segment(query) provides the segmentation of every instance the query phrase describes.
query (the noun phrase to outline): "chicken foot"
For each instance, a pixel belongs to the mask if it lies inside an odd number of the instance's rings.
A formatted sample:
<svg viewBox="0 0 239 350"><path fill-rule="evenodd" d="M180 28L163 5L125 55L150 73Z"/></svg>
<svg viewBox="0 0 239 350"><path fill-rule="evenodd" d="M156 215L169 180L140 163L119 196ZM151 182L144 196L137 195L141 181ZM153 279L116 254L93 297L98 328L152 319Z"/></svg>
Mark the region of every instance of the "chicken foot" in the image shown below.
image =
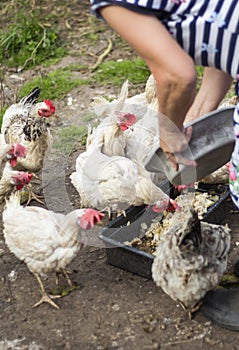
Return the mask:
<svg viewBox="0 0 239 350"><path fill-rule="evenodd" d="M42 295L42 297L37 303L33 305L33 309L34 308L40 305L45 302L50 304L51 305L55 308L58 309L60 308L52 299L60 298L62 296L58 295L51 295L47 294L46 290L45 289L41 279L39 275L38 274L34 274L40 286L41 291Z"/></svg>
<svg viewBox="0 0 239 350"><path fill-rule="evenodd" d="M28 193L28 199L26 205L26 206L33 200L34 200L43 205L45 204L41 199L45 198L42 196L40 196L34 193L34 191L32 190L30 185L29 184L26 188L26 190Z"/></svg>
<svg viewBox="0 0 239 350"><path fill-rule="evenodd" d="M41 199L42 197L42 199L45 197L41 196L40 196L36 194L31 190L29 190L28 200L27 201L26 205L27 205L33 200L34 200L43 205L45 204Z"/></svg>
<svg viewBox="0 0 239 350"><path fill-rule="evenodd" d="M113 215L111 208L107 206L108 207L106 207L100 211L104 213L106 212L108 215L108 219L111 220ZM126 217L126 213L125 210L117 210L116 213L116 217L118 217L122 215L125 217Z"/></svg>
<svg viewBox="0 0 239 350"><path fill-rule="evenodd" d="M187 314L189 320L193 319L192 318L192 314L199 310L199 309L201 306L203 302L201 301L200 301L189 310L182 302L179 302L179 304Z"/></svg>

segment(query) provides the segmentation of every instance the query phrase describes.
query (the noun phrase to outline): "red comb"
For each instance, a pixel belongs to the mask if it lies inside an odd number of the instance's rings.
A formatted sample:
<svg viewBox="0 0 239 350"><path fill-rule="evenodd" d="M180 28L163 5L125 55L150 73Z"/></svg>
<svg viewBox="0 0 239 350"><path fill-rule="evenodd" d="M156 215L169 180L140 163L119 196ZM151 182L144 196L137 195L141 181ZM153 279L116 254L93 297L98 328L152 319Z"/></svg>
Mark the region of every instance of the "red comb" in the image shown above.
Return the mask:
<svg viewBox="0 0 239 350"><path fill-rule="evenodd" d="M33 176L33 174L24 172L23 171L19 171L17 175L11 177L14 179L15 185L17 190L19 190L23 188L25 184L29 184Z"/></svg>
<svg viewBox="0 0 239 350"><path fill-rule="evenodd" d="M117 115L121 130L124 131L126 130L133 125L136 121L136 116L133 114L125 112L116 111L115 114Z"/></svg>
<svg viewBox="0 0 239 350"><path fill-rule="evenodd" d="M22 145L18 143L13 143L12 146L12 151L14 155L15 156L21 158L25 157L27 152L27 148Z"/></svg>
<svg viewBox="0 0 239 350"><path fill-rule="evenodd" d="M44 100L44 101L49 108L50 108L50 111L53 115L55 113L55 109L56 109L52 101L50 100Z"/></svg>
<svg viewBox="0 0 239 350"><path fill-rule="evenodd" d="M96 210L89 208L87 209L85 209L84 214L80 217L79 222L80 227L86 230L93 228L95 223L100 222L101 220L104 216L104 214Z"/></svg>

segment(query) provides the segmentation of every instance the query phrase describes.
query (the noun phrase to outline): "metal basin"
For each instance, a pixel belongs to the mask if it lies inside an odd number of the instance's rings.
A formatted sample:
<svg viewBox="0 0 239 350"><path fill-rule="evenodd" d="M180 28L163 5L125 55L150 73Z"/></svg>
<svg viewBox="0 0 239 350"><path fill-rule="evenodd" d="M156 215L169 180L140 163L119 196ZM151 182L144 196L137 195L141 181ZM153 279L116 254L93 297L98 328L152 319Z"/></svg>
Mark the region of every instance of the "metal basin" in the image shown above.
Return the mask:
<svg viewBox="0 0 239 350"><path fill-rule="evenodd" d="M193 133L188 149L181 153L186 158L191 159L196 161L198 165L196 167L180 164L178 172L174 170L161 149L159 148L153 151L146 160L145 167L149 172L160 172L164 171L170 182L175 185L188 184L195 182L210 174L225 164L229 161L233 150L234 144L233 117L234 106L230 107L219 109L208 114L187 125L187 126L193 126Z"/></svg>

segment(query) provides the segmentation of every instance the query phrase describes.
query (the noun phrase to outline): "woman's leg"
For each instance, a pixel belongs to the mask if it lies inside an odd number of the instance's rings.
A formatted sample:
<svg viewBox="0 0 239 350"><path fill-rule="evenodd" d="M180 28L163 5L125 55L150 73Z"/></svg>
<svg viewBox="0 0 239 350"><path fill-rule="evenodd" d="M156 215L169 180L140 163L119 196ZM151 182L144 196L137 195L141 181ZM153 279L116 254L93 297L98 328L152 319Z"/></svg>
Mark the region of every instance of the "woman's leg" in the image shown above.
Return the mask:
<svg viewBox="0 0 239 350"><path fill-rule="evenodd" d="M106 6L100 12L109 25L123 37L136 51L144 60L155 78L157 86L157 93L159 104L160 145L165 152L178 153L187 147L187 142L190 135L187 137L182 133L184 120L188 110L193 102L196 92L196 72L194 64L192 60L189 56L177 43L158 19L153 16L145 15L134 12L118 6Z"/></svg>

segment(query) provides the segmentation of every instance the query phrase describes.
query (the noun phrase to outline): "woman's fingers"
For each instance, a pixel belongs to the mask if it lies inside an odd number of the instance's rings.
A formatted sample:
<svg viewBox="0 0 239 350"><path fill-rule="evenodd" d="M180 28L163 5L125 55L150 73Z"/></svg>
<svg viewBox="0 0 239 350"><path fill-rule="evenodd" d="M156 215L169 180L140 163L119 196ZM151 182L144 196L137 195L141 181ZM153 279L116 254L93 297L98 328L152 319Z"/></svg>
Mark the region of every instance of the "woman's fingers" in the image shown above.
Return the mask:
<svg viewBox="0 0 239 350"><path fill-rule="evenodd" d="M192 166L196 167L197 166L197 162L195 160L191 160L184 157L179 153L175 153L165 152L165 155L166 157L170 162L172 166L175 171L178 171L179 165L180 164L186 165L188 166Z"/></svg>
<svg viewBox="0 0 239 350"><path fill-rule="evenodd" d="M193 127L191 126L189 127L184 129L184 132L185 138L187 142L188 143L189 143L192 137Z"/></svg>

